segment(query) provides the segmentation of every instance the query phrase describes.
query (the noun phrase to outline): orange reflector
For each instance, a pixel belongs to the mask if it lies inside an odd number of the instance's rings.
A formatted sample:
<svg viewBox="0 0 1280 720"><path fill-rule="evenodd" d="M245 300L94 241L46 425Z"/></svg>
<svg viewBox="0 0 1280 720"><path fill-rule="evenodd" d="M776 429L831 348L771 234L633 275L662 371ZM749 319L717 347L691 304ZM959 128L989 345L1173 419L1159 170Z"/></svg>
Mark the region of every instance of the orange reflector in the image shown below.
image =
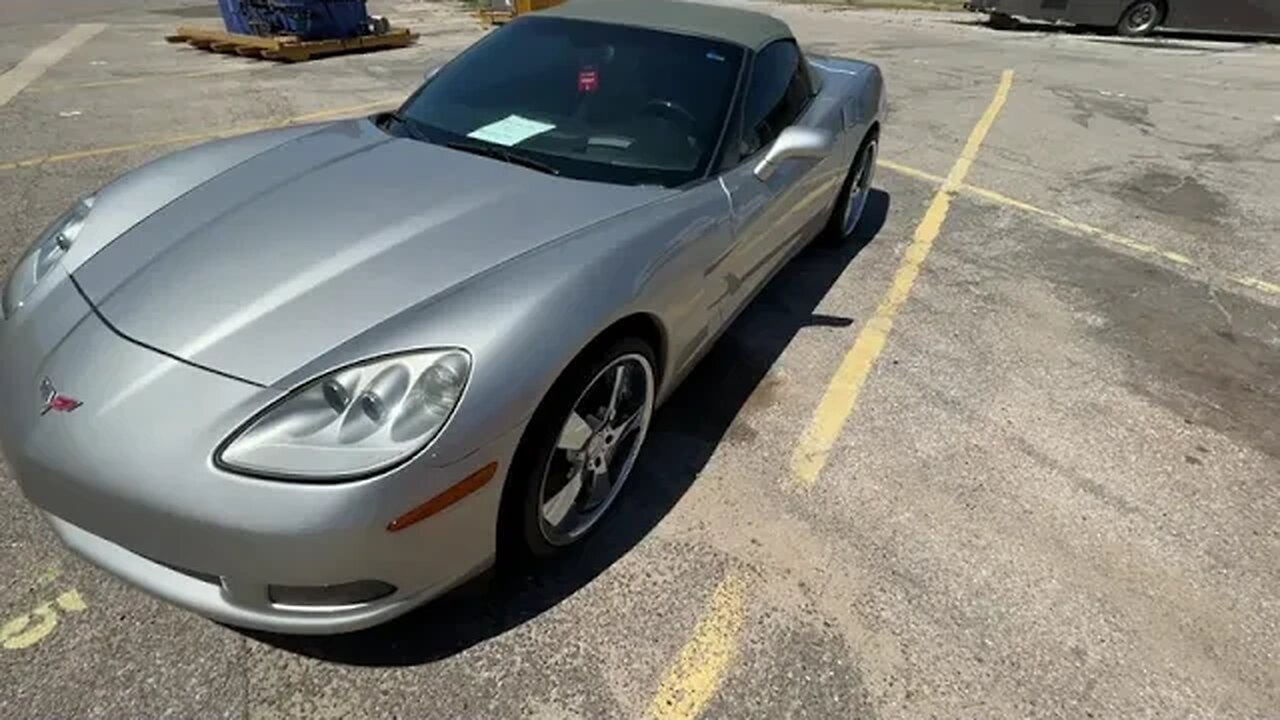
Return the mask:
<svg viewBox="0 0 1280 720"><path fill-rule="evenodd" d="M438 513L468 496L481 488L493 478L498 468L497 462L491 462L420 506L409 511L388 524L387 529L390 533L399 531Z"/></svg>

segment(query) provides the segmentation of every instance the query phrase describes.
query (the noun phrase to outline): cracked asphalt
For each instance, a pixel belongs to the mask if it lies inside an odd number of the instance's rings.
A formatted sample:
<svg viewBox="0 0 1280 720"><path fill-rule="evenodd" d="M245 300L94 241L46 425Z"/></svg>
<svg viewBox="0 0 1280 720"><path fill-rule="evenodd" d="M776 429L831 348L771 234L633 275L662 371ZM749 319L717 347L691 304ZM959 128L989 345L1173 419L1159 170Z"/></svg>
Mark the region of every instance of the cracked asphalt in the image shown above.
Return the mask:
<svg viewBox="0 0 1280 720"><path fill-rule="evenodd" d="M225 628L154 600L67 553L0 467L0 717L455 718L809 717L890 718L1270 718L1280 713L1280 211L1280 45L1179 35L1135 42L1045 27L995 32L967 14L867 11L753 3L786 19L809 50L872 60L884 68L891 100L869 217L856 243L808 249L770 284L661 412L619 508L590 546L541 576L488 577L384 627L341 638L286 638ZM0 72L82 22L107 25L0 106L0 269L76 197L196 136L403 97L427 69L484 34L459 5L421 0L371 2L377 11L424 34L414 48L281 66L166 45L162 36L180 22L214 22L215 5L187 0L15 0L0 9ZM818 480L806 490L789 481L790 458L844 356L876 312L941 181L956 160L1005 69L1015 71L1007 102L992 126Z"/></svg>

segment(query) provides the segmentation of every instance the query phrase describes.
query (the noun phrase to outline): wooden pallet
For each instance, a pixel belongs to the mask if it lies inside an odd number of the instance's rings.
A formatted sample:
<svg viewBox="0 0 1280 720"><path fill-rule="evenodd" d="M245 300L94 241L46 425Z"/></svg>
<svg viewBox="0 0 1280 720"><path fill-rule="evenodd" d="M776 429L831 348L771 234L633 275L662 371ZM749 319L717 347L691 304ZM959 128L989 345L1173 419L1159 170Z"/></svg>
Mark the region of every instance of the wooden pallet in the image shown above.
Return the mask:
<svg viewBox="0 0 1280 720"><path fill-rule="evenodd" d="M293 36L258 36L230 33L220 30L181 25L174 33L164 38L171 43L185 43L194 47L214 52L289 62L298 62L321 56L388 48L405 47L415 42L418 35L405 28L393 28L385 33L346 39L314 40L302 40Z"/></svg>

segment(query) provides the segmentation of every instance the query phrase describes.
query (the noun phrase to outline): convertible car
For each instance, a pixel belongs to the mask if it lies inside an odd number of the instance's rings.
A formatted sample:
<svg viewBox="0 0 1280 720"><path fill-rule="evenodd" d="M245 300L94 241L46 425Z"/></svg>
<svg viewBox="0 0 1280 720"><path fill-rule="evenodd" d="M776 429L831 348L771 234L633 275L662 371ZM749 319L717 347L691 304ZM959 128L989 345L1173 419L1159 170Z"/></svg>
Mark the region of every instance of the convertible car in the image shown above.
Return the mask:
<svg viewBox="0 0 1280 720"><path fill-rule="evenodd" d="M664 0L573 0L507 24L433 71L396 111L359 119L274 130L213 142L157 159L78 201L42 234L13 268L4 288L0 341L0 444L20 487L70 549L150 593L227 624L287 633L336 633L380 623L423 603L507 557L520 564L544 561L589 538L630 476L656 408L770 277L811 239L851 236L868 200L885 102L882 74L873 64L803 54L785 23L760 13Z"/></svg>

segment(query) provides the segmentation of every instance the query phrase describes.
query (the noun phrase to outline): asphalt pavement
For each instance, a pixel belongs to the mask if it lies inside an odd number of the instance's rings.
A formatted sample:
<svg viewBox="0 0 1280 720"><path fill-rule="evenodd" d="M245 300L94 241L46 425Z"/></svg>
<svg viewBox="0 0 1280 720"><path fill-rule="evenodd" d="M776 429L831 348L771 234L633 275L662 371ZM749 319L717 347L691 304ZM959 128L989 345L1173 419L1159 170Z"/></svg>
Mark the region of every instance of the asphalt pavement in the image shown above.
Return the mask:
<svg viewBox="0 0 1280 720"><path fill-rule="evenodd" d="M485 578L386 626L340 638L287 638L226 628L154 600L66 552L0 469L0 717L505 718L705 717L994 718L1056 717L1269 718L1280 710L1280 239L1280 74L1280 45L1179 35L1132 41L1047 27L996 32L966 14L866 11L757 3L787 20L810 51L874 60L885 69L891 103L869 215L855 243L810 247L773 281L661 412L619 508L590 545L545 574ZM22 69L0 111L0 269L73 200L142 162L206 138L287 122L366 113L410 92L425 70L485 33L458 5L417 0L372 3L377 11L423 32L414 48L285 65L203 53L163 42L176 23L216 21L211 3L14 4L0 18L0 71ZM818 459L797 470L797 448L814 448Z"/></svg>

